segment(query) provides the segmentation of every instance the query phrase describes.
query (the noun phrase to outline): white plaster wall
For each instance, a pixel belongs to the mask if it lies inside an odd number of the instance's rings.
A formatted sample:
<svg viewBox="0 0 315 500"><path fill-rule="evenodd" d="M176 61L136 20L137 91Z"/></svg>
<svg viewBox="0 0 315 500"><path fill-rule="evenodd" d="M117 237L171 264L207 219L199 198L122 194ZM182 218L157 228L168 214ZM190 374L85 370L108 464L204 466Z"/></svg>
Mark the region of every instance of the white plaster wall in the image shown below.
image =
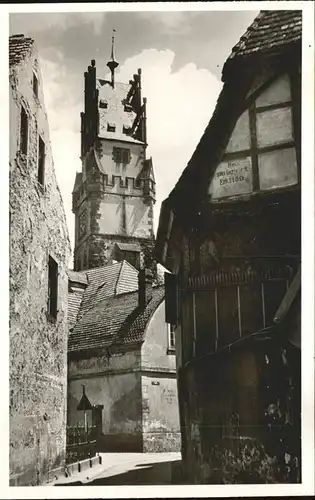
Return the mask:
<svg viewBox="0 0 315 500"><path fill-rule="evenodd" d="M99 229L99 234L122 234L123 210L123 201L121 197L107 194L103 200L101 201L99 210L100 218L98 219Z"/></svg>
<svg viewBox="0 0 315 500"><path fill-rule="evenodd" d="M296 184L298 180L297 175L297 164L295 147L282 150L275 151L259 155L258 162L259 167L260 187L263 191Z"/></svg>
<svg viewBox="0 0 315 500"><path fill-rule="evenodd" d="M217 168L210 186L209 191L213 198L219 198L251 193L253 188L252 185L252 165L250 156L243 158L226 161L221 162Z"/></svg>
<svg viewBox="0 0 315 500"><path fill-rule="evenodd" d="M73 425L84 422L84 413L76 409L82 395L82 384L85 385L86 394L92 405L97 404L104 405L103 414L103 433L127 432L135 432L139 428L141 416L141 393L139 372L133 371L140 367L140 353L134 350L123 354L116 354L109 357L103 356L90 358L81 360L69 361L68 366L68 424ZM91 412L88 412L88 419L91 424Z"/></svg>
<svg viewBox="0 0 315 500"><path fill-rule="evenodd" d="M293 140L292 119L291 107L274 109L257 114L257 141L258 147L265 147L267 146L285 143Z"/></svg>
<svg viewBox="0 0 315 500"><path fill-rule="evenodd" d="M158 367L172 370L176 370L176 364L175 355L171 354L167 354L168 340L168 326L165 322L165 304L164 300L157 308L152 317L147 328L144 342L141 349L141 366L153 368Z"/></svg>
<svg viewBox="0 0 315 500"><path fill-rule="evenodd" d="M239 118L232 133L231 137L226 149L226 153L230 152L234 152L238 151L247 150L250 148L250 143L249 120L249 114L247 109Z"/></svg>
<svg viewBox="0 0 315 500"><path fill-rule="evenodd" d="M150 226L148 222L149 206L145 205L142 198L138 198L126 197L126 213L127 231L129 235L139 237L150 237Z"/></svg>
<svg viewBox="0 0 315 500"><path fill-rule="evenodd" d="M288 75L284 74L278 78L264 91L259 95L255 102L256 107L259 107L290 101L291 99L290 80Z"/></svg>
<svg viewBox="0 0 315 500"><path fill-rule="evenodd" d="M101 150L99 154L102 172L109 175L120 175L124 177L137 177L142 168L142 162L144 158L144 146L142 145L120 141L108 140L103 139L101 142ZM122 164L116 164L113 159L113 147L130 149L131 157L130 163L125 166Z"/></svg>
<svg viewBox="0 0 315 500"><path fill-rule="evenodd" d="M290 80L288 75L284 74L279 77L256 98L255 105L257 109L256 118L257 140L258 148L281 145L294 141L292 111L289 103L291 99ZM253 191L251 157L245 157L237 159L223 160L218 166L208 190L213 200L249 194ZM288 148L280 151L260 153L258 159L260 183L260 190L268 190L293 185L298 181L297 174L297 168L296 153L294 148ZM250 136L248 111L245 111L238 120L227 147L226 153L238 152L250 148ZM288 105L279 108L259 111L262 106L276 105L288 102Z"/></svg>

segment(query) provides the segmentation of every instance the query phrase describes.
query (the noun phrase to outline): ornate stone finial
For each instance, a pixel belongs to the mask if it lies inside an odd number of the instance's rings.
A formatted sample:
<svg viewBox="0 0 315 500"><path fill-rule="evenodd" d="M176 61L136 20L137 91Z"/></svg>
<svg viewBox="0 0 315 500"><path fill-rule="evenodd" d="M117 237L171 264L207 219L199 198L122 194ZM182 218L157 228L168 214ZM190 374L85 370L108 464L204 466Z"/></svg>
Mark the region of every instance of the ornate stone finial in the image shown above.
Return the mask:
<svg viewBox="0 0 315 500"><path fill-rule="evenodd" d="M114 29L113 30L112 41L111 52L111 56L110 61L108 61L107 65L109 68L111 72L111 82L113 89L114 87L114 80L115 82L114 76L115 70L119 65L119 64L116 60L115 62L114 51L114 47L115 37L114 33L117 31Z"/></svg>

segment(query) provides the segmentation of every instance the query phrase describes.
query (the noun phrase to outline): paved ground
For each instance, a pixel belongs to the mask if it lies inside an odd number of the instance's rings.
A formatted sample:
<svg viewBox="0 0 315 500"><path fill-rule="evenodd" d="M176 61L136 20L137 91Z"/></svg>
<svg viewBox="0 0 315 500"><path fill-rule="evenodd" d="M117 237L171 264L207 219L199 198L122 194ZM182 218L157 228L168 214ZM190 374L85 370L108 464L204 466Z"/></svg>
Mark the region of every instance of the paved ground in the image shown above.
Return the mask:
<svg viewBox="0 0 315 500"><path fill-rule="evenodd" d="M120 485L143 484L174 484L174 469L176 476L176 471L180 467L181 453L101 453L102 460L102 464L85 471L76 474L69 478L56 481L55 485L83 485Z"/></svg>

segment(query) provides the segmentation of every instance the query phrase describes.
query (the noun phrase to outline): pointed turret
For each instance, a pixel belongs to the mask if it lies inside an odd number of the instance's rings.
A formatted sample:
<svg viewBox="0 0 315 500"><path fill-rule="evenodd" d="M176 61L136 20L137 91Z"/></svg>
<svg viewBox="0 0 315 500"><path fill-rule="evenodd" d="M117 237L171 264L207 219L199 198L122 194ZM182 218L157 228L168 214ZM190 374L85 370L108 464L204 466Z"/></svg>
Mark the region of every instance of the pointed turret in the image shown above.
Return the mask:
<svg viewBox="0 0 315 500"><path fill-rule="evenodd" d="M114 28L112 38L111 57L107 64L111 72L111 84L114 89L115 80L114 76L115 72L115 70L119 65L119 64L116 60L115 62L114 51L114 43L115 39L114 34L116 31Z"/></svg>

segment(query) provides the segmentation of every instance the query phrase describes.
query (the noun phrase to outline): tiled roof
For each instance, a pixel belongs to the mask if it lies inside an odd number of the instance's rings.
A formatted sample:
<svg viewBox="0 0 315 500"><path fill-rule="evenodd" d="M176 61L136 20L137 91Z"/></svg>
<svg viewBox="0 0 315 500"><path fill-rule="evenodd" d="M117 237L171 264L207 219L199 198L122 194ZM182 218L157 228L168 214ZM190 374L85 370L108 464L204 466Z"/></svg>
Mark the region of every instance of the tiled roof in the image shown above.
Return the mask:
<svg viewBox="0 0 315 500"><path fill-rule="evenodd" d="M129 344L143 342L146 327L152 315L164 298L164 287L157 287L152 289L152 297L144 309L140 309L138 305L138 291L117 295L103 300L85 314L78 322L69 336L68 345L68 352L72 353L80 351L100 351L114 345L119 346L125 346Z"/></svg>
<svg viewBox="0 0 315 500"><path fill-rule="evenodd" d="M13 35L9 37L9 66L13 66L18 64L24 60L30 53L33 47L34 41L32 38L28 38L21 34L16 34L18 35Z"/></svg>
<svg viewBox="0 0 315 500"><path fill-rule="evenodd" d="M103 101L107 103L107 108L99 107L99 137L102 138L113 139L142 144L141 142L128 135L123 132L123 127L131 128L136 116L135 112L131 107L129 111L125 111L124 102L130 89L130 84L128 84L117 82L113 88L110 83L105 80L98 78L97 81L97 87L99 91L99 103ZM108 124L115 126L115 131L113 132L107 130Z"/></svg>
<svg viewBox="0 0 315 500"><path fill-rule="evenodd" d="M77 271L69 270L67 271L69 279L69 280L73 282L78 283L85 285L89 284L88 283L88 279L86 271Z"/></svg>
<svg viewBox="0 0 315 500"><path fill-rule="evenodd" d="M73 328L77 320L78 313L80 308L84 292L84 289L76 289L70 288L68 292L68 325L69 329Z"/></svg>
<svg viewBox="0 0 315 500"><path fill-rule="evenodd" d="M68 270L69 282L69 325L71 329L77 317L80 318L89 310L93 308L97 304L104 299L115 295L128 292L133 291L138 289L138 271L126 261L124 261L101 267L79 272ZM82 285L85 289L81 291L74 284Z"/></svg>
<svg viewBox="0 0 315 500"><path fill-rule="evenodd" d="M272 10L270 11L261 11L254 21L249 27L238 43L234 47L231 54L228 59L232 59L238 57L242 57L260 52L269 50L301 40L302 34L302 11L290 10Z"/></svg>

